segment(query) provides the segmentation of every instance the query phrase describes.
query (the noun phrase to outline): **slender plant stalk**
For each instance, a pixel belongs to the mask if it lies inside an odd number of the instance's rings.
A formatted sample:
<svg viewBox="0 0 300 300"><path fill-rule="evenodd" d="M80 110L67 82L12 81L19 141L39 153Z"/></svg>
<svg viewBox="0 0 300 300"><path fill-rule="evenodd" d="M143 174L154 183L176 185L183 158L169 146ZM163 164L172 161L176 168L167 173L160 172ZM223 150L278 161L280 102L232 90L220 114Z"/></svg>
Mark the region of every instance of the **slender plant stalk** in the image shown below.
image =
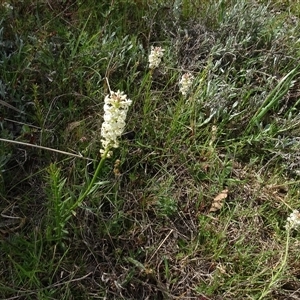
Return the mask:
<svg viewBox="0 0 300 300"><path fill-rule="evenodd" d="M103 166L108 153L110 150L110 148L108 148L104 153L101 159L93 176L93 177L85 191L83 193L73 205L71 206L70 211L72 211L76 209L83 201L89 193L94 185L99 174Z"/></svg>
<svg viewBox="0 0 300 300"><path fill-rule="evenodd" d="M287 262L289 246L290 234L290 230L287 230L287 235L285 251L283 259L279 269L278 270L267 287L262 293L258 300L260 300L264 299L264 297L270 293L272 288L277 282L278 278L282 273L285 267Z"/></svg>

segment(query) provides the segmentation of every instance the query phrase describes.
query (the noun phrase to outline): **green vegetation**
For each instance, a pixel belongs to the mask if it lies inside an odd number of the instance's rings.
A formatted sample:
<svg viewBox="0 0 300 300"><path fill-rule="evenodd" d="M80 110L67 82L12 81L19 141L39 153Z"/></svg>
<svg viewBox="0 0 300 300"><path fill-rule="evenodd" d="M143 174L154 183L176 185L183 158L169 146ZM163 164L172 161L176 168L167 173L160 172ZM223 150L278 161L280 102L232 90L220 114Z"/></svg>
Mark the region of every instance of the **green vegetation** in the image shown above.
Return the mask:
<svg viewBox="0 0 300 300"><path fill-rule="evenodd" d="M299 207L300 159L299 150L300 66L300 1L250 1L246 0L194 1L178 0L44 1L15 0L0 4L0 200L0 299L196 299L205 300L236 299L271 300L298 299L300 294L299 232L285 227L289 214ZM132 101L127 115L125 132L120 139L120 145L109 159L100 157L104 99L110 90L123 91ZM153 46L165 49L160 65L150 71L148 57ZM186 72L193 76L192 86L185 96L180 93L179 81Z"/></svg>

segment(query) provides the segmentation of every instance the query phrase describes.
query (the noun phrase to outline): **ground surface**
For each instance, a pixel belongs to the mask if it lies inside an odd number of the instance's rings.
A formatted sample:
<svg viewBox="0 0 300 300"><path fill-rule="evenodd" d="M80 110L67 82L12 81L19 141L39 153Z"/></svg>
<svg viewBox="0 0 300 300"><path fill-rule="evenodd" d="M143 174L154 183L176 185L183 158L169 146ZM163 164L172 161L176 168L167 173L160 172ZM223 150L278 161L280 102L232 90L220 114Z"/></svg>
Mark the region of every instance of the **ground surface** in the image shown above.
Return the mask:
<svg viewBox="0 0 300 300"><path fill-rule="evenodd" d="M299 232L285 229L287 218L293 210L299 208L299 186L300 164L299 148L300 44L299 2L277 1L268 4L264 1L113 1L16 1L0 3L0 126L0 214L0 299L195 299L199 300L248 299L300 299ZM120 146L104 164L91 191L83 198L98 165L104 100L110 89L124 91L133 102L128 112L126 129L120 140ZM148 60L152 45L165 49L161 64L150 71ZM186 96L180 93L178 84L182 75L189 72L195 78Z"/></svg>

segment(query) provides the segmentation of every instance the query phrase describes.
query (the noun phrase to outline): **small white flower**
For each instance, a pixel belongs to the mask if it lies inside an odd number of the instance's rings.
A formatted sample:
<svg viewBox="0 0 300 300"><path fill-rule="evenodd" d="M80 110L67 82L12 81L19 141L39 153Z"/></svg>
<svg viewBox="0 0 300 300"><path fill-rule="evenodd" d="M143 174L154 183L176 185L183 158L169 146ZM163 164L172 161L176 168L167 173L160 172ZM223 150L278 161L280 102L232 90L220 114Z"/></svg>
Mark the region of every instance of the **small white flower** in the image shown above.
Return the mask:
<svg viewBox="0 0 300 300"><path fill-rule="evenodd" d="M190 73L185 73L187 74L183 74L181 79L179 83L180 88L180 92L185 96L189 91L192 85L194 78L194 76Z"/></svg>
<svg viewBox="0 0 300 300"><path fill-rule="evenodd" d="M294 210L287 219L286 229L295 229L297 230L300 226L300 214L298 210Z"/></svg>
<svg viewBox="0 0 300 300"><path fill-rule="evenodd" d="M163 49L160 47L153 47L152 45L151 50L149 57L149 67L150 69L157 68L159 65L163 56L165 49Z"/></svg>
<svg viewBox="0 0 300 300"><path fill-rule="evenodd" d="M104 104L104 121L101 128L101 138L102 148L100 151L101 154L103 154L110 148L119 148L119 143L118 139L122 134L126 125L125 121L128 109L132 102L129 98L128 100L126 95L118 90L117 92L111 91L110 95L105 96ZM110 151L106 157L111 157L112 152Z"/></svg>
<svg viewBox="0 0 300 300"><path fill-rule="evenodd" d="M8 10L13 10L13 6L6 2L5 2L1 5L4 7Z"/></svg>

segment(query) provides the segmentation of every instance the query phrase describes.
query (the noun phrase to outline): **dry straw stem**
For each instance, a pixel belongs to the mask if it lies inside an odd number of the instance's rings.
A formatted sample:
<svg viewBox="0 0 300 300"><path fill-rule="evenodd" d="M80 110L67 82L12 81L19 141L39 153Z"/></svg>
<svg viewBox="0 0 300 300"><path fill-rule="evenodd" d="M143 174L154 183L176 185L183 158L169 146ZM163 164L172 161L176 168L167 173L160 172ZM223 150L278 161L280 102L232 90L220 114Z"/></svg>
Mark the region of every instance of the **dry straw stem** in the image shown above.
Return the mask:
<svg viewBox="0 0 300 300"><path fill-rule="evenodd" d="M172 228L168 234L159 245L157 249L155 251L149 260L149 261L153 261L152 260L155 255L165 242L173 231L173 230Z"/></svg>
<svg viewBox="0 0 300 300"><path fill-rule="evenodd" d="M0 100L0 104L7 107L8 108L12 109L13 110L22 114L25 114L25 112L20 110L16 108L10 104L2 100Z"/></svg>
<svg viewBox="0 0 300 300"><path fill-rule="evenodd" d="M66 155L83 159L91 161L95 161L95 160L90 158L84 157L80 155L67 152L56 149L51 148L38 145L22 142L12 140L4 139L0 138L0 141L6 142L10 143L15 144L32 147L35 148L41 149L58 153Z"/></svg>

